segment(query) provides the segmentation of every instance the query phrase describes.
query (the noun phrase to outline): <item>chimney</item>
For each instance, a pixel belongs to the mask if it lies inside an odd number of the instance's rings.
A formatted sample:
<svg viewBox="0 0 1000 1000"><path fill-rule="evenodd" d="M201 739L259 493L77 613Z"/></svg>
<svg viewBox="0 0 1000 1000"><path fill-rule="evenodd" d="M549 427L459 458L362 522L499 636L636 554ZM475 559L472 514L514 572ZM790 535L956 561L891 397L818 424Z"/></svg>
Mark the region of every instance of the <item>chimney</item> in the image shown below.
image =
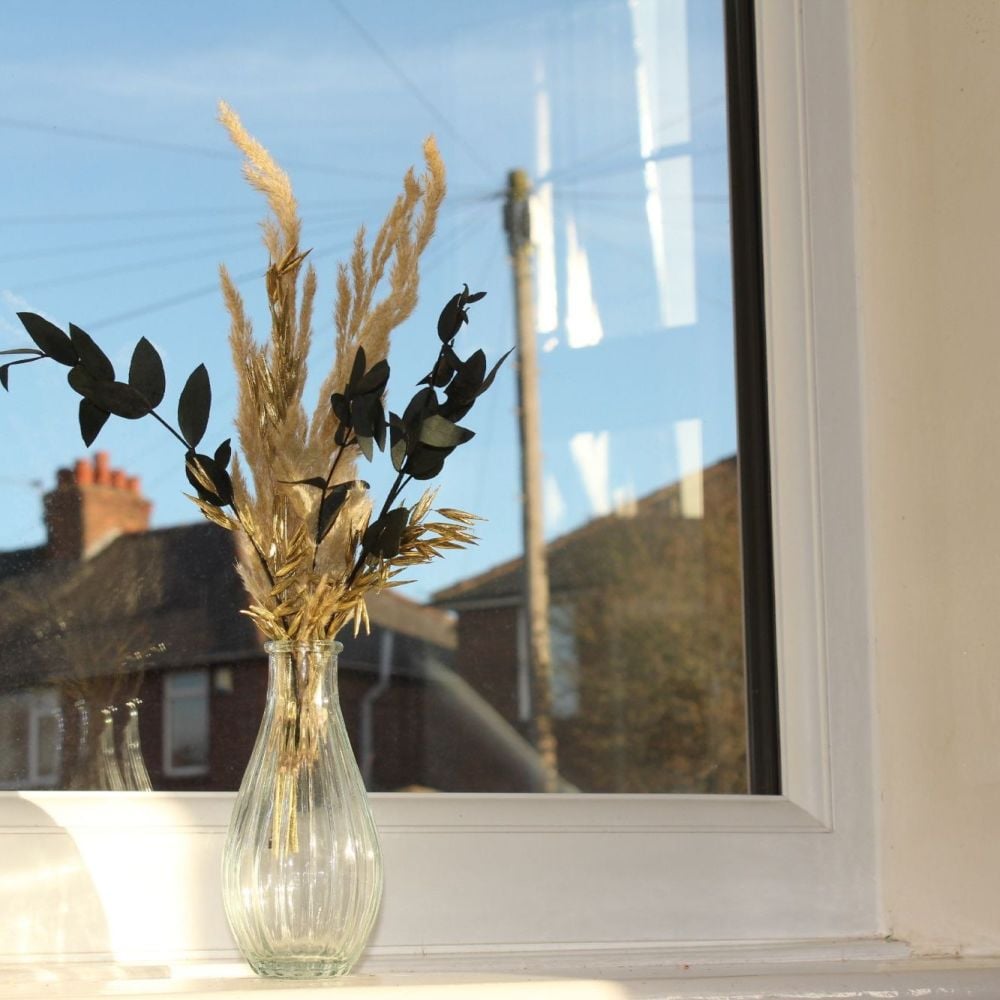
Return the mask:
<svg viewBox="0 0 1000 1000"><path fill-rule="evenodd" d="M108 452L97 452L92 463L85 459L78 460L72 469L59 469L55 488L44 496L45 519L48 535L48 554L50 558L80 560L94 554L120 534L148 531L152 504L142 496L138 477L128 476L120 470L110 468Z"/></svg>

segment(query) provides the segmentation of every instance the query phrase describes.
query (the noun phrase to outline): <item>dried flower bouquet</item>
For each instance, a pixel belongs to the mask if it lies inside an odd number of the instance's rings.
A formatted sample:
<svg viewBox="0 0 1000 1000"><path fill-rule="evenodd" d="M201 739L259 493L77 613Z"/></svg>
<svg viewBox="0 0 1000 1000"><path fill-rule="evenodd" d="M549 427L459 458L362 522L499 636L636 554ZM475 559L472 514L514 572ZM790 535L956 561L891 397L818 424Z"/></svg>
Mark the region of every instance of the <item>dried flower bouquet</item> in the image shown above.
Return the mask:
<svg viewBox="0 0 1000 1000"><path fill-rule="evenodd" d="M128 420L150 416L164 426L184 448L186 473L203 516L238 536L239 570L249 596L248 614L266 638L302 643L331 639L346 626L368 629L365 595L399 585L406 569L473 542L474 515L450 508L432 509L436 490L427 488L411 507L402 502L403 491L414 481L425 482L439 475L448 456L474 434L458 424L490 386L506 355L490 369L482 350L463 360L455 351L455 339L468 319L468 307L486 293L470 294L467 286L447 303L439 317L437 358L402 414L385 413L390 334L413 313L417 302L420 258L432 237L446 189L444 165L432 137L424 143L425 173L406 172L401 192L369 247L363 226L357 233L348 263L338 266L335 309L335 358L310 417L303 403L318 275L300 246L301 222L289 177L247 131L234 111L222 103L219 118L244 156L244 176L266 199L271 214L262 226L269 259L265 278L271 333L263 346L257 342L242 297L224 265L220 270L222 290L231 321L229 339L238 382L237 428L241 457L224 440L211 454L199 450L210 418L211 390L208 372L201 364L188 377L179 398L176 428L159 413L166 386L164 367L156 349L143 337L134 348L127 380L119 381L109 358L86 332L71 323L68 334L36 313L18 314L35 346L0 353L24 356L0 365L0 383L7 390L10 368L48 358L67 367L69 384L80 396L79 423L84 442L90 446L111 414ZM291 774L309 759L316 742L315 701L305 689L293 691L293 710L279 750ZM396 477L377 513L356 470L360 455L370 461L387 446Z"/></svg>

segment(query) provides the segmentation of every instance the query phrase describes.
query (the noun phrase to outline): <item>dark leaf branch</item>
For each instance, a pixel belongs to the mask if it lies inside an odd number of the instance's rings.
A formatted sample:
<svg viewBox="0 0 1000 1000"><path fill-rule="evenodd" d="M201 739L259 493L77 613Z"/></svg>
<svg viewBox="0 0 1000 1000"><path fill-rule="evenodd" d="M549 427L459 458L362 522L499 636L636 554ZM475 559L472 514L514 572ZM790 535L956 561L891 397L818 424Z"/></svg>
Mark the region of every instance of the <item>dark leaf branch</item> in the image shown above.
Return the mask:
<svg viewBox="0 0 1000 1000"><path fill-rule="evenodd" d="M390 374L389 363L383 359L369 366L363 346L358 348L344 391L330 395L330 405L338 426L334 437L338 449L327 474L286 483L320 490L313 556L334 525L352 490L369 488L362 480L333 483L338 463L347 450L354 447L370 461L389 444L390 460L397 474L378 515L366 528L348 584L371 561L390 560L399 554L412 511L404 505L394 506L409 482L436 478L451 453L475 434L458 423L489 388L510 350L488 371L485 353L479 349L464 361L455 351L454 342L469 318L468 307L483 298L486 292L470 293L467 285L444 306L436 328L441 344L436 362L401 415L385 412L384 399ZM166 392L165 368L157 351L145 337L139 340L132 354L127 381L118 381L112 361L86 332L71 323L68 334L38 314L24 312L17 314L36 347L6 350L1 355L18 355L17 360L0 364L0 383L7 390L10 367L48 358L68 368L68 384L80 395L79 424L84 443L90 447L111 415L130 420L151 416L185 447L185 474L203 506L231 509L237 523L247 526L236 504L229 469L233 449L228 438L210 455L197 450L208 427L211 407L211 385L206 367L200 364L189 376L179 396L176 429L157 412ZM269 581L274 582L267 560L247 531ZM228 523L220 513L219 523Z"/></svg>
<svg viewBox="0 0 1000 1000"><path fill-rule="evenodd" d="M166 381L163 363L154 346L145 338L140 339L133 351L127 382L118 381L112 362L92 338L79 327L70 324L68 334L41 316L26 311L17 315L38 349L23 348L7 352L29 355L21 360L0 367L0 380L6 390L8 386L7 368L13 365L49 358L69 368L67 379L71 388L80 395L79 420L81 435L86 446L91 446L111 415L131 420L150 416L158 422L185 448L185 474L201 501L217 508L229 507L240 524L244 521L234 503L232 480L227 472L232 453L230 440L223 442L211 456L197 450L207 428L211 407L211 391L209 375L204 365L199 365L188 378L179 397L176 429L156 411L165 396ZM271 574L263 554L258 550L257 554L269 578Z"/></svg>
<svg viewBox="0 0 1000 1000"><path fill-rule="evenodd" d="M442 472L446 460L456 448L472 439L474 432L457 424L469 412L478 398L490 388L500 367L509 355L509 351L487 372L486 356L480 349L465 361L454 350L455 339L469 320L468 307L485 296L485 292L470 293L465 284L462 291L451 298L438 317L437 332L441 345L437 360L401 415L390 413L388 419L390 458L397 475L378 517L370 523L362 539L361 550L351 575L352 580L371 558L390 560L399 554L411 511L405 506L393 507L408 483L433 479ZM377 365L364 375L365 361L360 350L346 392L331 399L335 415L343 422L342 415L349 417L351 426L361 435L354 407L348 412L345 404L365 391L377 394L370 408L383 435L375 439L381 451L384 447L384 412L382 408L382 395L388 376L388 365L376 373ZM439 398L438 390L444 390L444 399Z"/></svg>

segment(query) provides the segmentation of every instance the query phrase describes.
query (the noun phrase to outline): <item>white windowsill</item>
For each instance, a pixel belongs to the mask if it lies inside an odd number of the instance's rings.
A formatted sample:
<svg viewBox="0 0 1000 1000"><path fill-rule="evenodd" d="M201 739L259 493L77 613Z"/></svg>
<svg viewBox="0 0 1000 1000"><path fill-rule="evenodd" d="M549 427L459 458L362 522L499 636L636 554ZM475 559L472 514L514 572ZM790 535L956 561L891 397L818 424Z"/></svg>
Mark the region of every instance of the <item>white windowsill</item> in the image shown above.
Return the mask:
<svg viewBox="0 0 1000 1000"><path fill-rule="evenodd" d="M233 1000L292 992L300 998L328 996L333 988L340 1000L378 1000L383 997L564 998L576 1000L761 1000L936 997L995 999L1000 993L1000 958L913 958L903 944L880 941L810 942L733 947L647 948L493 955L483 953L382 956L368 962L359 973L338 981L285 982L257 979L244 964L224 961L134 966L92 963L0 966L0 1000L131 998L167 995L190 999L223 997Z"/></svg>

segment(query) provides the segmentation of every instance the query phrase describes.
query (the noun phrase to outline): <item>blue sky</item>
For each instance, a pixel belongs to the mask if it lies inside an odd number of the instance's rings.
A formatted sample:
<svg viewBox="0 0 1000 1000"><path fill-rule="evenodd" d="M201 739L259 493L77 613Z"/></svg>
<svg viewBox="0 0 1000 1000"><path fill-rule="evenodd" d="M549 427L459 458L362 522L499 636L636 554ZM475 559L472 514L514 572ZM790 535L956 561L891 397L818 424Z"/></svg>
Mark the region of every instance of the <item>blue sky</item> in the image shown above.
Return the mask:
<svg viewBox="0 0 1000 1000"><path fill-rule="evenodd" d="M376 227L428 132L436 134L449 169L450 194L438 235L426 256L420 308L394 340L391 404L402 406L437 352L433 325L442 303L465 282L490 294L476 306L463 348L497 357L513 343L512 304L499 197L508 169L549 163L551 211L545 218L555 281L555 322L539 332L548 534L554 536L679 477L695 430L695 455L707 462L735 451L721 2L670 0L517 0L498 5L457 0L404 0L138 4L91 0L85 5L38 0L0 10L6 53L0 72L0 348L26 342L14 313L25 308L88 330L124 370L136 339L145 335L159 348L168 369L168 407L190 369L205 361L216 394L209 440L228 437L234 394L216 266L226 261L264 330L260 198L240 181L238 158L215 119L216 101L226 99L291 174L320 276L313 373L325 373L331 360L333 275L358 223ZM86 453L76 427L76 401L57 366L41 364L11 371L11 395L0 397L0 549L41 542L41 493L54 483L55 470ZM410 596L417 597L517 554L519 542L514 368L509 368L468 419L478 437L454 455L441 482L441 502L486 515L482 545L423 571ZM192 520L178 448L154 423L111 420L97 441L116 465L141 476L158 526ZM673 291L665 297L648 203L652 184L659 184ZM689 229L691 276L677 278L677 233ZM577 301L577 333L566 323L569 300ZM545 106L551 126L539 130Z"/></svg>

